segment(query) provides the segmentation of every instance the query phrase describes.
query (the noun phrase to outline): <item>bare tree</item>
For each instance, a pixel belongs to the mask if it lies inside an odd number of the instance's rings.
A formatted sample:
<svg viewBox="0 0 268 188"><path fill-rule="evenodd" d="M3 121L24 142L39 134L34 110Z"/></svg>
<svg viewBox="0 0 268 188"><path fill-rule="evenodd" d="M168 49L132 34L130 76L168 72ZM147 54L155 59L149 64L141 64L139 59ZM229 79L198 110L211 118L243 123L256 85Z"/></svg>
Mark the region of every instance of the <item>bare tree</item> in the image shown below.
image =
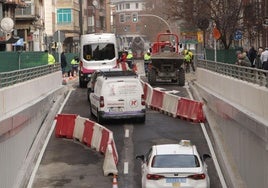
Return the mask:
<svg viewBox="0 0 268 188"><path fill-rule="evenodd" d="M155 41L158 33L165 32L169 29L165 23L158 18L157 17L150 16L146 17L141 17L143 18L138 20L142 20L141 26L143 26L141 29L141 33L147 35L150 41ZM164 20L168 20L169 19L167 14L164 13L164 11L163 6L164 8L167 1L168 0L146 0L145 3L146 10L142 13L140 14L154 15L158 16L164 19Z"/></svg>
<svg viewBox="0 0 268 188"><path fill-rule="evenodd" d="M186 26L190 27L193 26L199 27L203 25L207 25L207 22L203 21L206 20L213 24L220 32L221 36L219 39L226 50L230 47L234 39L234 35L235 31L242 28L243 19L242 15L242 1L236 0L169 0L166 4L166 10L170 11L165 11L168 16L175 19L181 19L185 20Z"/></svg>

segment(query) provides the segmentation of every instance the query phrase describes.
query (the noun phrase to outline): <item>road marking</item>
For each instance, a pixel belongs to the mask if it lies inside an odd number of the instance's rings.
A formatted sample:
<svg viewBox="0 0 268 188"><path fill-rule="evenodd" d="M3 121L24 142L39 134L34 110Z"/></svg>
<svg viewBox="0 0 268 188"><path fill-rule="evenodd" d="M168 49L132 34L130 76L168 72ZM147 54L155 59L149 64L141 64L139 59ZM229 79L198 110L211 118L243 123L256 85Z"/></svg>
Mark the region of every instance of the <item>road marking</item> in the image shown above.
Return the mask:
<svg viewBox="0 0 268 188"><path fill-rule="evenodd" d="M128 167L128 162L124 162L124 174L128 174L129 168L128 169L129 165Z"/></svg>
<svg viewBox="0 0 268 188"><path fill-rule="evenodd" d="M200 123L201 127L202 130L208 145L210 152L212 156L213 161L217 172L222 186L223 188L227 188L227 186L222 172L218 161L214 150L212 144L205 127L204 123ZM193 99L193 97L189 90L189 87L186 87L186 89L190 97L190 99L194 100Z"/></svg>
<svg viewBox="0 0 268 188"><path fill-rule="evenodd" d="M129 136L129 129L126 129L125 132L125 138L128 138Z"/></svg>
<svg viewBox="0 0 268 188"><path fill-rule="evenodd" d="M54 120L50 130L47 136L43 146L41 150L36 163L31 175L30 179L28 183L27 188L32 188L32 187L36 174L41 162L43 156L46 148L50 139L51 136L54 130L56 124L56 120ZM64 106L69 98L72 91L71 89L68 94L60 108L57 114L60 114Z"/></svg>

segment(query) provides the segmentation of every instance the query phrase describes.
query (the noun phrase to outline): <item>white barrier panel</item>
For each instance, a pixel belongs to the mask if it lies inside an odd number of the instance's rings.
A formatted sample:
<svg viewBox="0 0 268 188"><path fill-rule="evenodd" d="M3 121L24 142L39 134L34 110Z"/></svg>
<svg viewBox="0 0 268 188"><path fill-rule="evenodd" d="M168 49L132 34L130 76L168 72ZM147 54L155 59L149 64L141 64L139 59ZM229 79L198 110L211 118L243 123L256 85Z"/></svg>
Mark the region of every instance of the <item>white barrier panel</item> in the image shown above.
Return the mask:
<svg viewBox="0 0 268 188"><path fill-rule="evenodd" d="M87 119L79 116L78 115L75 121L75 125L73 135L73 137L77 139L81 142L82 142L82 141L84 130L85 125L84 124Z"/></svg>
<svg viewBox="0 0 268 188"><path fill-rule="evenodd" d="M107 176L110 174L115 174L113 175L117 174L116 175L118 174L118 170L117 169L115 160L113 154L113 149L111 144L108 144L105 154L105 156L103 166L104 175Z"/></svg>
<svg viewBox="0 0 268 188"><path fill-rule="evenodd" d="M180 99L180 97L172 94L172 92L165 92L163 100L162 110L168 113L172 114L173 117L177 117L177 112L178 102Z"/></svg>
<svg viewBox="0 0 268 188"><path fill-rule="evenodd" d="M94 133L92 137L91 148L93 148L97 150L95 151L99 151L101 142L102 135L102 131L104 128L104 127L97 123L95 123L93 132L94 130L93 134Z"/></svg>
<svg viewBox="0 0 268 188"><path fill-rule="evenodd" d="M150 85L146 83L147 87L147 93L146 100L145 101L148 106L152 105L151 104L152 97L153 91L152 85L151 87Z"/></svg>

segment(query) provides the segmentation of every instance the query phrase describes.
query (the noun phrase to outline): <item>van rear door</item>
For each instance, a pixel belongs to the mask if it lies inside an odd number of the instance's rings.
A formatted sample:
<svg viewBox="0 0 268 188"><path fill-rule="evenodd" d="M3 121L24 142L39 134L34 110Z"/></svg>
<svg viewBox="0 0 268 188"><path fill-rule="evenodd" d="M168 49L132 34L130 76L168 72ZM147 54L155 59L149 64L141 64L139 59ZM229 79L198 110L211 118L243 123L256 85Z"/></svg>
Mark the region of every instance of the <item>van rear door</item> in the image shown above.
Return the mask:
<svg viewBox="0 0 268 188"><path fill-rule="evenodd" d="M104 99L106 108L105 112L123 112L121 113L129 112L140 111L145 107L141 105L141 97L143 93L142 87L141 84L138 79L134 79L122 78L123 79L114 80L110 82L108 82L106 87L104 88L107 92Z"/></svg>

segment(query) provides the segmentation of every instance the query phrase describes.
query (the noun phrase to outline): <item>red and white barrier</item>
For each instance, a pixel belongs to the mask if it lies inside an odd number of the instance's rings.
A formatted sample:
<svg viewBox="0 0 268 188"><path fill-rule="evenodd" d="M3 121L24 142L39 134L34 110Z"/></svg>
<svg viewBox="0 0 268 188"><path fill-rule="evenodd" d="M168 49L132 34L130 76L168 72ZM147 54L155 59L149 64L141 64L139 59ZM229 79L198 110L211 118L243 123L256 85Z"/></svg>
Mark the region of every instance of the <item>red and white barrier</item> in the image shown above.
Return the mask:
<svg viewBox="0 0 268 188"><path fill-rule="evenodd" d="M83 136L85 125L85 121L88 119L78 116L77 117L75 121L75 123L73 137L77 139L81 142L83 141Z"/></svg>
<svg viewBox="0 0 268 188"><path fill-rule="evenodd" d="M91 147L92 145L92 140L94 129L95 122L88 120L85 121L83 136L82 139L82 143L84 143L88 146Z"/></svg>
<svg viewBox="0 0 268 188"><path fill-rule="evenodd" d="M188 120L192 120L194 122L204 122L205 120L205 118L202 107L203 105L204 104L200 102L184 98L181 98L179 101L178 105L177 114L179 117L184 118Z"/></svg>
<svg viewBox="0 0 268 188"><path fill-rule="evenodd" d="M105 155L103 167L105 177L106 176L112 174L118 174L117 166L118 160L118 155L113 137L112 131L97 123L88 119L81 117L75 114L58 114L56 118L57 122L56 121L55 135L56 137L73 138L77 139L81 142L101 153Z"/></svg>
<svg viewBox="0 0 268 188"><path fill-rule="evenodd" d="M60 114L55 118L57 121L55 133L56 137L60 137L73 138L73 133L75 125L75 121L77 117L77 115L73 114Z"/></svg>
<svg viewBox="0 0 268 188"><path fill-rule="evenodd" d="M153 90L153 91L150 105L149 105L152 109L161 110L162 110L164 95L166 93L157 88L156 88L154 89Z"/></svg>
<svg viewBox="0 0 268 188"><path fill-rule="evenodd" d="M144 92L146 92L146 105L151 108L157 110L159 110L165 113L170 114L174 117L179 117L183 119L195 122L204 122L205 120L205 116L203 110L203 103L198 101L193 100L179 97L180 96L173 95L174 91L164 91L159 88L153 88L147 83L143 83L144 88Z"/></svg>
<svg viewBox="0 0 268 188"><path fill-rule="evenodd" d="M181 98L175 95L171 92L166 92L163 99L162 111L163 111L173 116L173 117L177 117L177 109L178 103L180 99Z"/></svg>

